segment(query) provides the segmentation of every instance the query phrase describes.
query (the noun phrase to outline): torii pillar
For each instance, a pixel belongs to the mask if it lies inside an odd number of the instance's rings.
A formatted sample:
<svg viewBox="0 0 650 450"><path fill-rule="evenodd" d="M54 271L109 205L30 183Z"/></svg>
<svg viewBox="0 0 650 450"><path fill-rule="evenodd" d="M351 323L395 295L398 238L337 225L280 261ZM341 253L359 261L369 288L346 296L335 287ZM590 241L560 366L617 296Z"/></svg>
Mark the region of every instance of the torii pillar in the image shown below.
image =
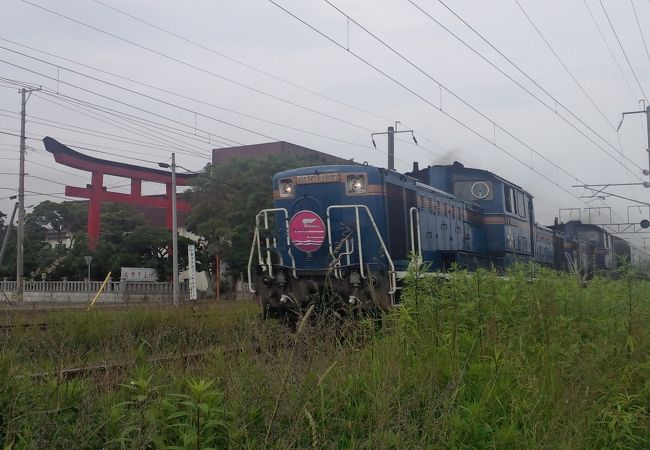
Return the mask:
<svg viewBox="0 0 650 450"><path fill-rule="evenodd" d="M47 151L53 154L56 162L77 169L91 172L91 184L83 188L72 186L65 186L65 196L84 198L89 199L88 216L88 228L89 250L95 250L100 234L102 204L106 201L166 209L166 226L170 231L173 227L172 218L172 190L171 173L164 171L91 157L73 150L50 137L45 137L43 141ZM131 186L129 194L108 191L103 185L103 175L111 175L131 179ZM142 181L166 184L166 196L142 196L141 187ZM176 174L176 182L177 186L186 186L196 174ZM177 210L186 212L192 210L188 202L177 200Z"/></svg>

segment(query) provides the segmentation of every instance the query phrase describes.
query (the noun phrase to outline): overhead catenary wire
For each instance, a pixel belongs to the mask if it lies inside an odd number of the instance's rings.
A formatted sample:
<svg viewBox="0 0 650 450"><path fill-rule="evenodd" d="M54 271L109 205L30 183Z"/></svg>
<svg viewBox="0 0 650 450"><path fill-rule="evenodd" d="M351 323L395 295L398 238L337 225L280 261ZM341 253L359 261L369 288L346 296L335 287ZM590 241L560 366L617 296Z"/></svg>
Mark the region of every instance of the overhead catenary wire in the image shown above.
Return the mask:
<svg viewBox="0 0 650 450"><path fill-rule="evenodd" d="M606 149L596 142L582 130L557 111L557 105L563 109L598 138L618 153L621 158L620 163L626 170L629 177L632 173L624 161L629 161L641 171L641 167L623 153L622 144L617 130L616 136L618 143L617 147L596 131L580 117L559 100L510 58L506 55L482 34L442 0L437 0L440 4L491 48L495 51L520 73L548 96L555 103L555 107L548 104L479 52L459 36L435 18L412 0L407 0L427 17L446 31L468 48L509 79L559 117L566 123L602 151L608 153ZM591 102L594 107L611 127L614 127L595 102L578 81L536 26L529 17L531 23L541 37L572 78Z"/></svg>
<svg viewBox="0 0 650 450"><path fill-rule="evenodd" d="M627 79L621 66L606 38L591 9L588 4L587 0L582 0L594 25L607 49L610 56L614 62L618 70L618 71L635 101L637 100L638 96L634 91L634 90Z"/></svg>
<svg viewBox="0 0 650 450"><path fill-rule="evenodd" d="M468 102L452 91L425 71L357 21L335 5L329 0L323 0L341 14L349 21L351 21L357 26L409 65L438 85L441 90L443 89L469 108L491 123L495 128L498 128L533 153L537 155L560 171L577 180L578 178L539 152L531 146L501 126ZM508 152L502 147L496 145L496 134L493 141L481 135L484 140L493 145L531 170L550 181L548 177L532 167L532 159L530 165ZM630 172L626 166L585 134L581 132L589 141L593 143L607 155ZM416 93L414 94L431 106L435 108L437 106ZM560 188L580 201L581 199L569 191L558 184ZM322 33L316 29L320 34L329 39L337 45L342 48L340 44ZM442 96L440 100L441 104L436 108L441 112L447 114L443 111ZM379 72L396 82L393 77L388 76L384 71ZM364 62L377 70L375 66L364 60ZM275 1L269 0L269 1L282 9ZM465 127L469 130L473 131L475 134L480 135L469 127ZM403 83L397 82L400 86L405 87ZM297 19L306 24L302 19ZM414 93L411 89L407 88L412 93ZM348 47L346 50L351 53ZM640 181L642 179L637 176ZM621 156L624 156L621 151ZM357 57L359 56L353 53Z"/></svg>
<svg viewBox="0 0 650 450"><path fill-rule="evenodd" d="M486 120L492 125L547 162L559 170L575 179L576 177L537 150L509 131L468 102L420 67L402 54L346 13L337 7L328 0L323 0L327 3L382 45L409 65L436 84L446 92ZM436 106L412 90L407 88L412 93L442 112L443 109L441 105ZM601 147L598 146L604 153L619 164L622 164L614 156ZM272 3L279 7L275 1L269 0ZM331 40L335 43L340 46L337 41ZM403 83L399 83L404 87ZM390 78L397 81L392 77Z"/></svg>
<svg viewBox="0 0 650 450"><path fill-rule="evenodd" d="M610 121L601 109L596 103L592 96L588 93L582 84L578 80L571 70L559 55L552 45L526 11L518 0L513 0L517 5L538 35L546 45L557 60L583 94L609 125L615 130L616 126Z"/></svg>
<svg viewBox="0 0 650 450"><path fill-rule="evenodd" d="M638 86L647 104L650 104L650 103L643 87L640 82L635 70L632 65L625 49L622 44L622 43L606 9L602 1L603 0L598 0L613 33L620 48Z"/></svg>
<svg viewBox="0 0 650 450"><path fill-rule="evenodd" d="M638 16L636 8L633 0L630 0L630 2L635 18L643 44L647 58L650 62L650 52L648 51L648 47L646 41Z"/></svg>
<svg viewBox="0 0 650 450"><path fill-rule="evenodd" d="M558 99L489 40L446 3L441 0L437 1L485 43L502 57L513 67L527 79L548 96L554 102L555 106L559 106L586 128L625 159L634 165L637 165L634 161L626 157L622 152L620 142L618 147L611 143L588 124L576 113ZM582 135L596 146L600 148L599 144L595 142L574 124L558 112L554 106L548 104L508 74L469 44L463 39L439 21L419 5L412 0L406 0L410 3L431 20L442 28L483 59L489 64L554 113L575 130ZM608 124L612 125L608 119L604 117ZM607 152L602 147L601 150ZM598 107L598 111L602 113ZM637 168L641 169L638 165Z"/></svg>
<svg viewBox="0 0 650 450"><path fill-rule="evenodd" d="M556 186L581 202L587 203L562 186L555 184L555 182L539 171L531 167L525 162L515 156L504 148L464 123L462 121L413 90L355 52L347 48L320 30L277 3L273 0L267 0L271 3L286 13L351 55L412 94L424 102L488 143L503 152ZM575 176L569 174L573 179L578 180Z"/></svg>

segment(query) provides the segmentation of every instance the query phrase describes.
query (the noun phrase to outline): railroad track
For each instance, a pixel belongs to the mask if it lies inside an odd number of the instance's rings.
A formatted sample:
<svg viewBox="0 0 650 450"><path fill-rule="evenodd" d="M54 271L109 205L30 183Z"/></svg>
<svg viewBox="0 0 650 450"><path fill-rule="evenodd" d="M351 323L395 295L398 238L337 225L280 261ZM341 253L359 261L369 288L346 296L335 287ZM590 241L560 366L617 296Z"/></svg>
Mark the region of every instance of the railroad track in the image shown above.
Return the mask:
<svg viewBox="0 0 650 450"><path fill-rule="evenodd" d="M37 329L40 331L46 331L50 328L54 328L64 326L65 322L53 322L37 321L35 322L28 322L8 323L0 324L0 334L4 334L7 335L14 330L19 329ZM196 319L209 317L209 314L205 312L197 313L192 315L192 319ZM110 318L109 321L114 322L120 319Z"/></svg>
<svg viewBox="0 0 650 450"><path fill-rule="evenodd" d="M38 329L41 331L46 331L49 327L56 326L60 326L63 324L59 322L23 322L25 323L20 323L0 324L0 332L7 334L15 329L29 329L31 328Z"/></svg>
<svg viewBox="0 0 650 450"><path fill-rule="evenodd" d="M38 379L57 378L61 380L67 380L85 376L97 375L126 370L136 365L136 360L130 360L126 361L117 361L100 364L86 365L82 366L65 368L55 371L40 372L27 374L22 374L18 377L26 377L34 379ZM189 363L198 361L204 358L211 351L206 349L187 353L178 353L148 358L146 363L155 364L176 361L183 361L183 363ZM233 356L242 352L245 347L237 345L224 348L222 350L226 356Z"/></svg>

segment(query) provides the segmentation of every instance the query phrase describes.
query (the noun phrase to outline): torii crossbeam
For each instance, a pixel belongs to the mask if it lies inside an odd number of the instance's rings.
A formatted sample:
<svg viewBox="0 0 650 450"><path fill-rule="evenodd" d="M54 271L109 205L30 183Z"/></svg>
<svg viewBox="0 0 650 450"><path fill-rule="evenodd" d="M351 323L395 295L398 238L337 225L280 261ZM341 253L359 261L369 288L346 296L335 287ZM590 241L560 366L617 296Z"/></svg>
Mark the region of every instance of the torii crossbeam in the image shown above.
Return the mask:
<svg viewBox="0 0 650 450"><path fill-rule="evenodd" d="M170 172L91 157L73 150L50 137L45 137L43 141L47 151L53 154L56 162L77 169L91 172L91 183L84 188L72 186L65 186L65 196L89 199L88 218L88 229L89 249L93 250L96 246L100 235L100 230L102 203L106 201L166 209L166 225L168 229L172 230L172 184ZM131 179L131 189L129 194L108 191L103 182L103 175L109 175ZM143 196L141 192L142 181L166 184L166 196ZM186 186L196 174L176 174L176 182L177 186ZM186 201L177 200L177 211L190 211L191 207Z"/></svg>

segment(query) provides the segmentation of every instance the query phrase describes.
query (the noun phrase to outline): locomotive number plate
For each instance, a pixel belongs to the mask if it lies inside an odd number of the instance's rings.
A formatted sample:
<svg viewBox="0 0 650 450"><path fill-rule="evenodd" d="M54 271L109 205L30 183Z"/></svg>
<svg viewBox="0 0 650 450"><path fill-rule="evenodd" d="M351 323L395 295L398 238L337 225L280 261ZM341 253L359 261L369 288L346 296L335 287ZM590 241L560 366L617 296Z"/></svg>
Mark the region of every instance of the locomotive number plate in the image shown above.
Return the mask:
<svg viewBox="0 0 650 450"><path fill-rule="evenodd" d="M341 179L341 173L320 173L318 174L302 175L294 176L292 181L296 184L309 184L324 183L339 182Z"/></svg>

